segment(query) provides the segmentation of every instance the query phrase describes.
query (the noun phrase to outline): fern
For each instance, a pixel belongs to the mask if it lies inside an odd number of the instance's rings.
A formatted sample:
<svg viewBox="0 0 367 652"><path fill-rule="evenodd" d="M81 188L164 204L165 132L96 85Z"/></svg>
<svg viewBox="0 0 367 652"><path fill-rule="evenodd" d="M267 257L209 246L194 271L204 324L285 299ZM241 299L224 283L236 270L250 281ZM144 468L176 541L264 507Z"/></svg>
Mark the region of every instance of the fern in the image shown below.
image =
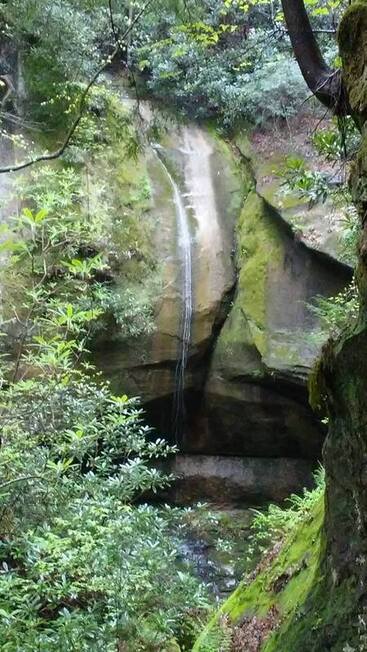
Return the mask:
<svg viewBox="0 0 367 652"><path fill-rule="evenodd" d="M204 640L201 643L200 652L231 652L232 646L232 631L226 620L223 619L214 625L207 633Z"/></svg>
<svg viewBox="0 0 367 652"><path fill-rule="evenodd" d="M315 487L312 490L304 489L302 496L293 494L288 498L286 502L289 506L283 507L271 504L266 511L262 512L255 510L255 517L251 526L252 532L252 539L255 544L263 548L268 547L269 543L283 539L285 535L291 531L298 523L308 517L314 506L323 494L325 483L325 473L323 467L320 466L314 474Z"/></svg>
<svg viewBox="0 0 367 652"><path fill-rule="evenodd" d="M355 279L350 283L346 288L336 295L332 297L328 297L316 296L311 304L308 305L309 310L318 317L320 325L319 332L313 333L314 337L318 335L322 337L326 334L336 338L346 326L356 322L359 311L359 297Z"/></svg>

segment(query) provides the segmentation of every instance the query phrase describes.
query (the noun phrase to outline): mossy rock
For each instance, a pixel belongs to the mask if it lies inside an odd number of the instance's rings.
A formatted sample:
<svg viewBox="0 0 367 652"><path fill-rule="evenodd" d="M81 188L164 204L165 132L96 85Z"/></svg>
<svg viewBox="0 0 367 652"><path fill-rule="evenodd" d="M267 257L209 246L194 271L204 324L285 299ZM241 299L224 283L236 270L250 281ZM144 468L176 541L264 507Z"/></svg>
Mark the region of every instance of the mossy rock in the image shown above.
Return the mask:
<svg viewBox="0 0 367 652"><path fill-rule="evenodd" d="M367 117L367 78L366 74L367 56L367 4L366 0L359 0L351 5L347 10L344 15L339 28L338 37L341 54L343 58L343 77L348 90L348 95L350 104L358 119Z"/></svg>
<svg viewBox="0 0 367 652"><path fill-rule="evenodd" d="M316 295L331 296L340 291L349 281L350 271L326 255L310 250L296 238L289 226L269 203L252 189L245 202L237 226L237 252L238 282L231 309L217 340L205 389L208 430L206 436L202 434L196 439L198 450L206 450L210 440L213 452L225 450L226 454L295 457L316 459L320 454L324 433L308 404L307 377L319 351L319 344L313 336L318 327L317 319L308 306Z"/></svg>
<svg viewBox="0 0 367 652"><path fill-rule="evenodd" d="M172 182L176 183L187 214L192 240L192 270L193 310L189 359L185 381L187 391L201 391L206 370L207 359L219 323L224 319L226 302L235 282L235 273L232 255L234 230L246 188L246 177L229 143L224 141L216 132L193 124L179 125L170 121L160 143L155 147L146 145L135 161L116 160L116 168L112 172L112 179L118 178L121 198L121 213L126 213L125 202L146 228L147 249L156 263L155 269L147 270L146 278L136 289L137 293L145 293L147 284L157 292L148 296L153 305L155 330L149 337L128 341L114 332L113 342L109 331L101 341L96 356L101 367L113 381L117 391L141 396L144 403L152 408L150 413L153 425L163 432L170 433L172 408L170 403L175 390L175 372L177 357L182 353L180 325L182 314L182 264L177 224L177 210ZM117 232L114 239L123 254L124 248ZM158 276L158 284L150 283L154 276ZM120 278L114 278L116 287L120 287ZM100 174L98 168L94 173L94 179Z"/></svg>

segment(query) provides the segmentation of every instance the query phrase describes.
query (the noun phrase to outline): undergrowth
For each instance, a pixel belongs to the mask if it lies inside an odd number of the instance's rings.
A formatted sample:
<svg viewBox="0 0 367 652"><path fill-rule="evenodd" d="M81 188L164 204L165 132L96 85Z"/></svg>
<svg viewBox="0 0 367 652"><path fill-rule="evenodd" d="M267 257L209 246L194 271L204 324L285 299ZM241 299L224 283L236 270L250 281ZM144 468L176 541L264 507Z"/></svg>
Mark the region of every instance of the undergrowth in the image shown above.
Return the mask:
<svg viewBox="0 0 367 652"><path fill-rule="evenodd" d="M271 504L266 511L261 511L255 510L255 517L251 525L253 542L265 551L269 549L269 545L284 539L298 525L306 518L312 510L315 504L324 493L325 481L325 473L324 469L321 465L314 473L314 487L311 489L304 489L301 495L292 494L285 502L284 506Z"/></svg>
<svg viewBox="0 0 367 652"><path fill-rule="evenodd" d="M301 495L292 494L282 506L271 505L263 512L255 511L255 517L251 527L253 552L261 551L261 558L254 570L249 572L235 591L213 616L198 638L193 648L193 652L215 652L229 649L230 652L259 652L281 625L283 618L291 617L298 604L302 603L304 593L311 582L317 564L319 540L317 534L323 515L324 469L320 467L314 472L314 485L312 489L305 489ZM218 647L215 647L215 640L219 640ZM230 643L228 648L228 634Z"/></svg>
<svg viewBox="0 0 367 652"><path fill-rule="evenodd" d="M310 304L308 304L308 308L318 319L318 326L308 337L317 344L323 343L326 336L335 338L339 336L345 327L349 327L356 322L359 312L359 298L355 280L354 278L351 283L343 290L336 295L331 297L316 296Z"/></svg>

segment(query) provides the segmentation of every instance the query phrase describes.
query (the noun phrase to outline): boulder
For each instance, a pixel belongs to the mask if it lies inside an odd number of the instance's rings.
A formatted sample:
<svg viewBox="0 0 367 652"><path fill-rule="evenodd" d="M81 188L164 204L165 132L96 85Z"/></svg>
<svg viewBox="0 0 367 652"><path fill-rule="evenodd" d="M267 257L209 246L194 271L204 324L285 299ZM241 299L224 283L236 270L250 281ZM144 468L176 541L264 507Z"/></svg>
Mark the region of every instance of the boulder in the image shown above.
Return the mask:
<svg viewBox="0 0 367 652"><path fill-rule="evenodd" d="M340 291L351 279L351 269L327 255L307 248L294 234L277 211L253 190L245 202L238 225L238 258L239 272L237 288L232 307L216 342L205 387L203 413L199 437L192 434L188 444L190 450L219 453L224 451L230 455L269 456L289 456L315 459L320 453L324 432L308 405L306 384L309 371L320 349L316 316L309 310L308 303L317 295L330 296Z"/></svg>
<svg viewBox="0 0 367 652"><path fill-rule="evenodd" d="M258 192L259 186L241 149L237 148L240 157L235 157L229 145L206 129L193 125L171 125L159 142L146 147L138 163L145 170L151 191L148 216L153 225L152 237L159 278L154 299L155 329L152 335L130 341L107 333L95 352L95 359L112 380L116 390L141 397L150 423L173 442L172 407L176 384L176 369L182 347L180 321L182 313L182 266L173 183L177 186L189 220L192 238L192 272L193 306L191 338L185 375L185 421L178 443L183 453L315 460L319 457L324 436L323 428L308 405L307 378L321 345L316 318L307 305L316 295L330 296L340 291L351 280L352 270L326 252L309 247L290 226L281 213Z"/></svg>
<svg viewBox="0 0 367 652"><path fill-rule="evenodd" d="M281 501L302 486L309 487L312 480L312 465L305 460L286 458L266 458L238 457L209 455L177 455L172 462L170 468L177 478L169 493L169 499L179 505L191 504L205 500L213 501L221 506L246 504L252 505L266 501Z"/></svg>

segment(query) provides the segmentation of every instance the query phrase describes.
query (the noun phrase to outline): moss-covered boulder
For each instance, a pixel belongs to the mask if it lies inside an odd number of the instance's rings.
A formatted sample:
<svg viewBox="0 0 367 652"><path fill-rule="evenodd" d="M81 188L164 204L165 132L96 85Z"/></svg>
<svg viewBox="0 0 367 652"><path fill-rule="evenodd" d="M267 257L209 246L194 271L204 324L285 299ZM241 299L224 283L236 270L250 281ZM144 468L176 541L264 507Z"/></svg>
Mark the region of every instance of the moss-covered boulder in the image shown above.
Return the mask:
<svg viewBox="0 0 367 652"><path fill-rule="evenodd" d="M317 328L317 321L306 305L317 295L330 296L341 290L350 278L350 270L322 253L310 250L298 240L278 212L253 190L245 202L237 227L239 276L236 292L231 310L217 340L205 389L206 407L206 428L196 440L197 448L210 446L211 450L235 455L315 458L320 454L323 432L308 405L306 383L310 369L319 351L319 346L312 335Z"/></svg>
<svg viewBox="0 0 367 652"><path fill-rule="evenodd" d="M173 182L177 187L188 216L191 231L193 308L190 345L185 373L186 422L180 443L184 453L313 459L319 456L323 434L307 403L306 379L319 347L312 342L311 334L317 323L305 304L318 294L327 296L339 291L349 279L350 270L321 252L309 250L273 206L257 192L254 174L259 168L247 156L244 136L229 145L210 128L178 124L166 118L165 130L155 137L160 142L146 142L135 159L119 155L118 148L108 149L88 164L88 210L98 213L104 194L109 193L109 206L102 219L108 224L116 256L112 281L117 295L123 295L133 282L134 297L152 309L154 331L127 338L123 329L113 323L101 333L94 346L94 357L100 367L112 380L116 390L141 397L151 422L161 433L172 435L172 403L175 392L177 362L181 354L182 265ZM128 242L136 236L141 257L126 251L126 223L130 224ZM143 111L147 127L153 116L145 105ZM132 315L132 321L139 321L139 315Z"/></svg>
<svg viewBox="0 0 367 652"><path fill-rule="evenodd" d="M322 543L321 531L323 520L323 501L321 497L313 506L308 515L298 523L283 543L278 543L268 554L257 569L255 579L244 580L216 613L198 638L193 648L193 652L205 652L209 649L208 642L215 636L220 637L223 628L223 638L230 631L231 637L241 640L243 650L274 652L304 652L305 648L292 647L294 641L288 643L284 634L287 630L289 623L298 614L302 619L302 605L313 586L320 578L319 560Z"/></svg>
<svg viewBox="0 0 367 652"><path fill-rule="evenodd" d="M353 1L345 14L341 23L338 36L340 48L343 59L343 75L345 83L347 87L350 106L355 113L355 117L363 124L367 117L367 80L366 75L367 53L367 12L365 0Z"/></svg>
<svg viewBox="0 0 367 652"><path fill-rule="evenodd" d="M155 331L150 335L128 340L118 333L106 332L96 352L98 361L120 391L141 396L151 422L162 432L170 434L172 427L172 401L175 390L175 369L181 351L180 322L182 310L182 272L172 180L177 184L189 216L192 237L193 305L192 332L185 381L187 423L180 443L184 452L269 457L318 458L324 434L308 406L306 387L307 376L320 347L310 336L317 323L305 304L318 294L328 296L337 292L349 281L351 270L321 252L311 250L300 241L278 211L256 191L252 167L236 144L233 149L209 129L171 124L157 144L147 145L135 162L119 161L121 195L141 198L135 206L149 231L149 244L157 268L136 291L143 296L150 293L154 312ZM234 295L235 267L239 271ZM149 196L141 196L145 186Z"/></svg>

